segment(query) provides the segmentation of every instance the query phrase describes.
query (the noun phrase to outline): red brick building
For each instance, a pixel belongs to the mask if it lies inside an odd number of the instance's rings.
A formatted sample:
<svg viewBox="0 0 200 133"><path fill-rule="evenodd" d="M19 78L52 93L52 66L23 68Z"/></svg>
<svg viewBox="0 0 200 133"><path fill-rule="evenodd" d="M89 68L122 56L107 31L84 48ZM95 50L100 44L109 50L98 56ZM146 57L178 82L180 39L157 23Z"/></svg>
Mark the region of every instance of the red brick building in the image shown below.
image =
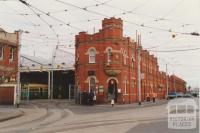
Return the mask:
<svg viewBox="0 0 200 133"><path fill-rule="evenodd" d="M186 91L186 82L182 79L178 77L175 75L171 75L169 78L169 85L170 83L169 89L169 93L175 93L173 92L178 93L185 93Z"/></svg>
<svg viewBox="0 0 200 133"><path fill-rule="evenodd" d="M141 70L142 78L141 82L142 86L142 99L145 100L146 98L146 94L150 94L155 93L157 94L157 98L161 99L165 98L166 92L166 73L162 72L159 71L159 68L157 58L149 53L147 50L142 50L141 57Z"/></svg>
<svg viewBox="0 0 200 133"><path fill-rule="evenodd" d="M109 19L105 18L102 22L102 29L98 33L92 34L88 34L85 32L80 32L75 38L76 46L75 57L76 61L75 66L75 75L76 85L82 92L86 92L95 91L97 96L97 102L107 102L114 95L116 102L123 103L130 103L138 101L137 77L138 73L137 71L138 57L137 59L139 46L137 42L132 40L128 37L123 37L123 22L121 19L111 18ZM164 72L160 72L157 60L157 58L149 53L147 50L143 50L141 46L141 73L142 77L141 84L141 91L142 101L146 100L146 94L149 93L149 94L156 93L159 99L165 98L166 92L166 75Z"/></svg>
<svg viewBox="0 0 200 133"><path fill-rule="evenodd" d="M14 98L14 90L12 85L16 84L17 80L18 64L18 55L19 37L19 32L11 33L9 33L0 28L0 103L8 103L13 102Z"/></svg>

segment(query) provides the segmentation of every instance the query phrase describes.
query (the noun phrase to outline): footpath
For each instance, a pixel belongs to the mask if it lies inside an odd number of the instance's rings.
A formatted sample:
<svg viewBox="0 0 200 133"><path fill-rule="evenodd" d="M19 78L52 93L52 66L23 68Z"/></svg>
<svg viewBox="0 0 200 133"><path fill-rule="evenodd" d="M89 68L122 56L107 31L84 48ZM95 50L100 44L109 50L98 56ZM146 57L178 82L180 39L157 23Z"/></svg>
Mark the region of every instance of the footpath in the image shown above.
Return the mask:
<svg viewBox="0 0 200 133"><path fill-rule="evenodd" d="M23 111L17 108L10 106L1 106L0 104L0 122L1 122L15 118L22 116L24 113Z"/></svg>
<svg viewBox="0 0 200 133"><path fill-rule="evenodd" d="M156 102L155 103L151 101L150 102L146 102L146 101L141 103L141 105L137 104L139 103L135 103L127 104L128 103L124 104L115 104L114 107L121 108L127 107L138 108L147 107L160 105L168 103L168 100L156 100ZM112 106L109 104L100 104L98 105L98 104L94 106L105 107Z"/></svg>

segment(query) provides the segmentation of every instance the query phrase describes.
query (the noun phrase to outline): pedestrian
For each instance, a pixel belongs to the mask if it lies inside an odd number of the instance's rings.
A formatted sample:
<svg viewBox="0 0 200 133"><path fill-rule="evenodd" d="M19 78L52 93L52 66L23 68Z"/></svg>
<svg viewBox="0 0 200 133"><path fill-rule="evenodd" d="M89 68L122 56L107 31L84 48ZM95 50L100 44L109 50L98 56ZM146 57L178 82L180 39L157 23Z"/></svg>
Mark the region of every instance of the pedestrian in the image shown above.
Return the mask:
<svg viewBox="0 0 200 133"><path fill-rule="evenodd" d="M92 89L89 93L89 105L93 105L93 103L94 93Z"/></svg>
<svg viewBox="0 0 200 133"><path fill-rule="evenodd" d="M153 101L155 104L156 94L156 93L153 93Z"/></svg>
<svg viewBox="0 0 200 133"><path fill-rule="evenodd" d="M150 94L148 92L146 96L147 98L147 102L150 102Z"/></svg>
<svg viewBox="0 0 200 133"><path fill-rule="evenodd" d="M96 104L96 93L94 93L93 102L93 104Z"/></svg>
<svg viewBox="0 0 200 133"><path fill-rule="evenodd" d="M114 99L111 99L111 104L113 108L114 106Z"/></svg>

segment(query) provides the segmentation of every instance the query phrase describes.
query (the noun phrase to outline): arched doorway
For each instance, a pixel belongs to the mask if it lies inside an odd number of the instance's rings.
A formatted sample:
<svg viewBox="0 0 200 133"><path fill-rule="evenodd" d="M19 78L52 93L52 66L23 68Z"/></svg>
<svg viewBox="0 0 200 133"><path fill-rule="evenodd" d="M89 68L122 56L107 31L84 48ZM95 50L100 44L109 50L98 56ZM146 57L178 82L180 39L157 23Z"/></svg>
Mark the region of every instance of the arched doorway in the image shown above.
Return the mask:
<svg viewBox="0 0 200 133"><path fill-rule="evenodd" d="M113 99L113 97L116 103L117 101L118 97L118 93L117 89L118 91L117 86L117 81L114 79L110 79L108 83L108 99Z"/></svg>

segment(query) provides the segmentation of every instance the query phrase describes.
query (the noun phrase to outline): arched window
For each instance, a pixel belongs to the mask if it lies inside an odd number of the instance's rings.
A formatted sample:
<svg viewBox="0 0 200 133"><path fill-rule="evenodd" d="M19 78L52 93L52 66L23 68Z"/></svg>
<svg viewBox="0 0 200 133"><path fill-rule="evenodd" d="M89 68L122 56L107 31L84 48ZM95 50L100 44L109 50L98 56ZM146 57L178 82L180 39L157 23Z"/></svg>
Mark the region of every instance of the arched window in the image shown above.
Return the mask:
<svg viewBox="0 0 200 133"><path fill-rule="evenodd" d="M89 93L92 89L92 91L95 91L96 86L96 82L94 77L90 77L89 84Z"/></svg>
<svg viewBox="0 0 200 133"><path fill-rule="evenodd" d="M89 52L89 63L95 63L96 61L95 62L96 55L96 51L94 49L90 49Z"/></svg>

